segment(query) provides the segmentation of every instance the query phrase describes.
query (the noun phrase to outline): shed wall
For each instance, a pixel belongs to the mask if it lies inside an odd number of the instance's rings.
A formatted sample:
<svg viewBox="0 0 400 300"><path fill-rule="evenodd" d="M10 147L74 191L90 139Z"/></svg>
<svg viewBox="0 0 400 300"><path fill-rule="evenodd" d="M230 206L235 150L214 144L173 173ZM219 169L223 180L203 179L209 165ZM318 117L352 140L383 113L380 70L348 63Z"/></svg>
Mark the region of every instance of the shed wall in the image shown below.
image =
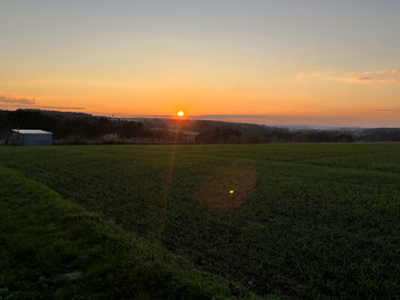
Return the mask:
<svg viewBox="0 0 400 300"><path fill-rule="evenodd" d="M52 135L50 134L27 134L29 135L24 135L24 146L51 146L52 144Z"/></svg>
<svg viewBox="0 0 400 300"><path fill-rule="evenodd" d="M13 138L15 142L17 145L26 146L51 146L52 144L52 134L25 134L13 131Z"/></svg>

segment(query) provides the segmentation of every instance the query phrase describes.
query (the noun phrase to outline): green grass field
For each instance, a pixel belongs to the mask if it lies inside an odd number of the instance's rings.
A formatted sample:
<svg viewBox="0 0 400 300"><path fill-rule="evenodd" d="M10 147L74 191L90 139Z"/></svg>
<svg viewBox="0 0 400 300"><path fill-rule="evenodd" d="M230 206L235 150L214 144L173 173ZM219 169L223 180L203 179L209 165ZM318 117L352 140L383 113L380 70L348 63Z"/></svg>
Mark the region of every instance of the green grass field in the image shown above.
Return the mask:
<svg viewBox="0 0 400 300"><path fill-rule="evenodd" d="M252 293L262 297L295 298L394 298L400 294L400 144L372 144L330 145L311 145L112 146L18 147L0 147L0 162L4 165L0 192L2 228L24 227L25 238L14 242L15 246L4 248L1 258L6 267L0 278L0 293L7 294L28 289L31 293L54 293L61 286L66 296L84 291L88 295L102 293L99 282L109 287L108 293L131 297L155 297L169 293L172 297L200 298L255 297ZM38 216L55 219L54 224L41 235L45 245L55 243L68 258L66 262L58 257L66 268L53 271L29 243L30 232L36 228L34 217L28 223L22 216L31 214L30 205L44 212ZM32 197L41 188L67 205L74 202L85 216L77 222L90 223L90 228L72 229L77 224L63 221L69 213L64 210L52 210L52 199L43 200L43 196ZM53 280L51 284L44 281L57 275L75 270L82 270L84 277L71 282ZM139 285L137 265L156 260L160 275L152 268ZM100 240L91 237L95 231L104 231L104 222L111 233ZM134 250L113 243L113 240L133 240ZM28 179L31 189L13 187L13 175L23 184ZM12 262L15 256L30 259L35 266ZM64 238L57 242L58 237L68 235L69 231L80 232L83 237ZM31 279L17 274L22 267L22 273L39 269ZM53 289L42 290L37 288L40 279ZM3 232L1 239L11 245L13 240ZM13 222L14 212L20 215L21 225ZM133 260L131 251L142 253ZM121 257L114 248L123 247ZM98 221L88 221L93 214ZM132 274L123 277L111 274Z"/></svg>

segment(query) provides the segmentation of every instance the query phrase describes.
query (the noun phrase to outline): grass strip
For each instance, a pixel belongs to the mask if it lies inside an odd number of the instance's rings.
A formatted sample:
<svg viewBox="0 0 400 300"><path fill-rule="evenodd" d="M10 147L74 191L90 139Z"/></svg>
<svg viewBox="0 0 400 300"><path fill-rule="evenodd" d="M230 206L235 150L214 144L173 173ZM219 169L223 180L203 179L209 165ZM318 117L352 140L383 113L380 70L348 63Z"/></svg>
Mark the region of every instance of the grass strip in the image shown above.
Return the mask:
<svg viewBox="0 0 400 300"><path fill-rule="evenodd" d="M0 164L0 249L0 299L47 299L56 297L62 299L108 299L112 298L125 299L207 299L255 298L244 289L232 283L189 269L184 261L163 252L160 246L145 241L123 231L112 222L103 218L98 214L86 211L78 205L66 201L57 193L43 185L7 168Z"/></svg>

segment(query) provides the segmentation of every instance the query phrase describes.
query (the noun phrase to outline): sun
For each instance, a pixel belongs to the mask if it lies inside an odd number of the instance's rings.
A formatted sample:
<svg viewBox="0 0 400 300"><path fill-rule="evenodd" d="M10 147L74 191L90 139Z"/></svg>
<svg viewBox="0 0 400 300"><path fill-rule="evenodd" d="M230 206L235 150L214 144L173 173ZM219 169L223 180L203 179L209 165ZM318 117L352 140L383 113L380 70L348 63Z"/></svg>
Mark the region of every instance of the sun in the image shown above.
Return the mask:
<svg viewBox="0 0 400 300"><path fill-rule="evenodd" d="M177 112L177 116L182 117L186 114L182 111L178 111L180 112Z"/></svg>

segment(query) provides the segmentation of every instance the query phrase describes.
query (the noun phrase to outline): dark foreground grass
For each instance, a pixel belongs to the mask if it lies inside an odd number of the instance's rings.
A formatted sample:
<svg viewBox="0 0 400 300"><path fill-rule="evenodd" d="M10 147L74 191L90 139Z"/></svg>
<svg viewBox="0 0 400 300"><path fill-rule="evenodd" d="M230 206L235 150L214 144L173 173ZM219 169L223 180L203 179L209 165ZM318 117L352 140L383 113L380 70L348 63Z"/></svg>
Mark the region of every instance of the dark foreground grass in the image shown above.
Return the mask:
<svg viewBox="0 0 400 300"><path fill-rule="evenodd" d="M0 164L0 299L50 299L54 298L75 299L224 299L236 296L251 297L245 291L226 282L219 282L217 278L191 271L185 271L185 263L175 258L167 257L157 245L147 243L118 229L113 222L107 222L96 213L86 212L76 204L72 204L62 199L59 195L42 185L26 178Z"/></svg>
<svg viewBox="0 0 400 300"><path fill-rule="evenodd" d="M104 219L112 221L116 227L139 236L150 243L159 244L161 253L173 253L184 259L196 269L210 272L222 278L238 282L263 297L275 295L284 298L396 298L400 293L400 144L359 144L355 145L294 145L188 146L99 146L32 148L0 148L0 159L5 165L53 189L70 201L78 203L87 210L96 212Z"/></svg>

